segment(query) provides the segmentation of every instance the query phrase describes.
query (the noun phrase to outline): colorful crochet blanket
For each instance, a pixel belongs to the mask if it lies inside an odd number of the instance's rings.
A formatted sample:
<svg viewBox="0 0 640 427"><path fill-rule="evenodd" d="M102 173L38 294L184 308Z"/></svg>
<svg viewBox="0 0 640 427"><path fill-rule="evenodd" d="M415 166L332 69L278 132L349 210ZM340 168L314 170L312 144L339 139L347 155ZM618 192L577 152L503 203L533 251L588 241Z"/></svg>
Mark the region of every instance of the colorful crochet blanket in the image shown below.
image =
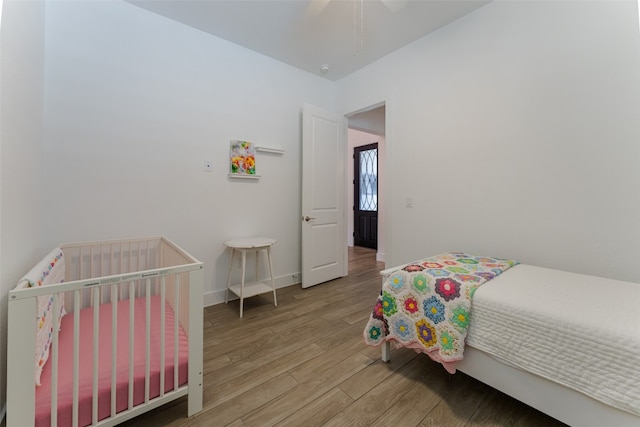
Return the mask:
<svg viewBox="0 0 640 427"><path fill-rule="evenodd" d="M449 373L455 373L455 363L463 359L464 344L468 328L473 294L479 286L517 264L517 261L476 256L463 253L446 253L409 264L391 273L385 278L382 290L364 331L365 342L370 345L379 345L385 341L393 341L400 346L412 348L428 354L431 358L441 363Z"/></svg>
<svg viewBox="0 0 640 427"><path fill-rule="evenodd" d="M37 386L41 385L40 380L43 368L48 359L53 336L53 317L54 295L44 295L36 297L37 311L37 316L35 320L36 328L35 380ZM38 287L58 284L64 282L65 274L65 262L62 249L57 247L27 273L19 282L18 286ZM59 302L58 329L66 311L64 305L64 296L61 292Z"/></svg>

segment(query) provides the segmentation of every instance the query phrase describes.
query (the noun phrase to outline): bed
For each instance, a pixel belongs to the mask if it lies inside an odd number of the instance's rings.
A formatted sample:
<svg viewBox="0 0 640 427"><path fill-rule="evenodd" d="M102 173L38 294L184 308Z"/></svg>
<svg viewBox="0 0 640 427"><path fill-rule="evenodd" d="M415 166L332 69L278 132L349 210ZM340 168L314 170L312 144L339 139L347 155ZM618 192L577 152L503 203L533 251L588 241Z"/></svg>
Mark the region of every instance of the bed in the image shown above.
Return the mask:
<svg viewBox="0 0 640 427"><path fill-rule="evenodd" d="M640 426L640 284L613 280L520 264L511 260L494 259L461 253L448 253L382 271L383 289L364 331L365 342L371 345L382 345L382 360L390 361L391 345L409 347L427 354L450 372L461 371L571 426ZM433 340L424 345L419 336L419 327L403 336L407 317L417 324L425 321L433 326ZM452 328L446 321L456 316L468 302L465 328L454 328L459 335L447 334ZM444 279L454 279L448 283L450 292L443 288ZM451 342L461 339L462 345L455 349ZM442 295L449 296L451 306L447 306ZM407 316L417 306L416 317ZM442 304L441 308L434 300L434 295ZM424 280L426 287L415 286ZM460 301L469 295L468 301Z"/></svg>
<svg viewBox="0 0 640 427"><path fill-rule="evenodd" d="M188 417L202 410L203 264L164 236L65 244L55 248L23 277L8 297L7 390L7 426L58 426L115 425L176 399L187 396Z"/></svg>

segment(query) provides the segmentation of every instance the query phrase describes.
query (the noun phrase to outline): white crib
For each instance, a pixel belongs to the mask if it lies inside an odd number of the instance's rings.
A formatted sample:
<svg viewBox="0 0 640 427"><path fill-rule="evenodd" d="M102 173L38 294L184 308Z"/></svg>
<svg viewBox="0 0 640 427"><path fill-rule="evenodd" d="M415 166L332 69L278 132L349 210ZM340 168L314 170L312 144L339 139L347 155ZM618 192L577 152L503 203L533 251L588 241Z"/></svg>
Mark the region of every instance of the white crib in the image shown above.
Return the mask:
<svg viewBox="0 0 640 427"><path fill-rule="evenodd" d="M203 264L165 237L138 238L61 245L33 269L9 294L8 304L7 387L7 426L80 426L89 425L110 426L118 424L182 396L188 395L188 417L202 410L203 284ZM48 278L62 271L63 282L47 283ZM45 329L47 341L43 353L38 336ZM46 356L38 360L38 350Z"/></svg>

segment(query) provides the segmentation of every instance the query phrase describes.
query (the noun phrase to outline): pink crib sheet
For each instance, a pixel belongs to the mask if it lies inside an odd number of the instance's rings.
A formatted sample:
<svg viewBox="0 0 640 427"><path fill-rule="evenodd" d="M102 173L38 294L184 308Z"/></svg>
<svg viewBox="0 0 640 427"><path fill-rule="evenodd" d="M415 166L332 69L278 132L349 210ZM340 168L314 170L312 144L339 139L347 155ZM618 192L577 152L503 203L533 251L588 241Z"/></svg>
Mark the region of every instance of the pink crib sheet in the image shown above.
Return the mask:
<svg viewBox="0 0 640 427"><path fill-rule="evenodd" d="M62 319L61 330L59 337L58 408L58 426L72 426L73 378L73 327L74 315L71 313ZM93 308L87 308L80 311L80 335L79 426L92 424L92 393L93 381L92 377L93 349ZM112 304L102 304L99 309L99 343L98 420L109 417L111 412L111 374ZM118 302L117 345L116 413L128 409L129 348L129 299ZM146 348L145 330L146 298L135 299L134 332L134 406L144 403ZM160 322L161 302L159 296L152 296L151 301L150 399L160 395L160 347L161 333ZM36 388L36 427L49 426L51 418L51 358L42 372L42 385ZM166 303L165 326L165 392L171 391L174 386L174 312ZM187 384L188 338L180 326L178 341L179 385Z"/></svg>

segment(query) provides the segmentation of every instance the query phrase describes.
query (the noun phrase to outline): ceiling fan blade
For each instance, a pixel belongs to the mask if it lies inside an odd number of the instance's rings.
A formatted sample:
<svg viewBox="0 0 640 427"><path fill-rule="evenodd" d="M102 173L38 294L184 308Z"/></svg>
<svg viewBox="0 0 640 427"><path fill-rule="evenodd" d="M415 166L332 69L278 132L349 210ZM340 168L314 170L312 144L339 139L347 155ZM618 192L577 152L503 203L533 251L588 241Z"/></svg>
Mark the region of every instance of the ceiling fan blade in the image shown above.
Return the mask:
<svg viewBox="0 0 640 427"><path fill-rule="evenodd" d="M306 11L306 15L311 16L316 16L320 14L325 8L328 4L330 0L311 0L308 6Z"/></svg>
<svg viewBox="0 0 640 427"><path fill-rule="evenodd" d="M382 3L393 12L397 12L404 8L407 4L407 0L381 0Z"/></svg>

